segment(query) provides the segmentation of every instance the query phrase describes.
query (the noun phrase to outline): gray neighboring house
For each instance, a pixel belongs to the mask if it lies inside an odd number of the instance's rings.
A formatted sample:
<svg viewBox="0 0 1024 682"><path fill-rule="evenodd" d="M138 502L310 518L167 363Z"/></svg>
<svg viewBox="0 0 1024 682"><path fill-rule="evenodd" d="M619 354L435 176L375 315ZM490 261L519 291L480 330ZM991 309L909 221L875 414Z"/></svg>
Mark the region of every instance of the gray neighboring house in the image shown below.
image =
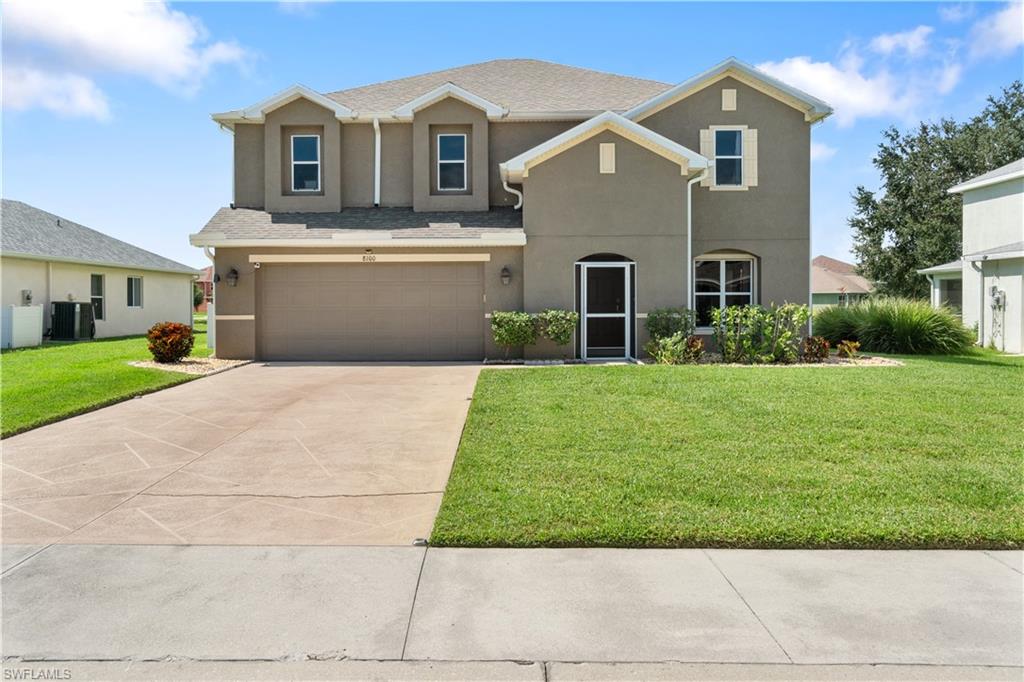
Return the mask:
<svg viewBox="0 0 1024 682"><path fill-rule="evenodd" d="M810 302L810 127L832 113L827 104L732 58L675 85L526 59L491 61L337 92L322 93L297 85L249 107L212 115L234 138L234 198L189 239L214 261L216 350L219 357L291 360L477 360L498 355L489 328L492 310L578 310L582 319L569 348L541 344L524 350L532 357L629 358L642 354L647 313L665 306L687 306L697 310L701 333L707 334L711 311L726 304Z"/></svg>
<svg viewBox="0 0 1024 682"><path fill-rule="evenodd" d="M48 333L50 322L50 303L54 301L77 301L91 303L94 309L97 338L141 334L158 321L174 321L192 324L193 280L200 274L197 270L19 201L4 199L0 205L0 271L3 306L42 306L43 334Z"/></svg>
<svg viewBox="0 0 1024 682"><path fill-rule="evenodd" d="M961 310L964 324L970 327L977 326L979 346L993 345L1004 352L1024 353L1024 159L1020 159L951 188L947 192L961 195L963 200L962 247L963 256L959 260L922 269L919 273L928 277L931 287L931 301L934 306L947 305Z"/></svg>

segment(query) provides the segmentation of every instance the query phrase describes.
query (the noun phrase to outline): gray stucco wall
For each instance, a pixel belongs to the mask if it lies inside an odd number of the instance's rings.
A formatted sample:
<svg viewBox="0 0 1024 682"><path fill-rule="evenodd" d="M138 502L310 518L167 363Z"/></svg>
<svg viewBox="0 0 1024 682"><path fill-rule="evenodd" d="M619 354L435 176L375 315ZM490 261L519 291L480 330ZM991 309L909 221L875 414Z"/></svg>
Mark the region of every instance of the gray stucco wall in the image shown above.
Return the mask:
<svg viewBox="0 0 1024 682"><path fill-rule="evenodd" d="M530 169L525 181L524 223L526 227L524 305L532 313L550 307L572 310L575 305L575 262L587 256L600 253L616 253L636 261L636 313L645 313L657 307L684 305L686 300L685 264L687 259L685 229L686 203L686 179L678 165L608 130ZM616 143L616 173L599 174L599 143ZM642 323L638 323L640 346L646 339Z"/></svg>
<svg viewBox="0 0 1024 682"><path fill-rule="evenodd" d="M265 157L264 126L260 124L240 124L235 126L233 139L234 157L234 202L236 206L245 208L264 209L265 173Z"/></svg>
<svg viewBox="0 0 1024 682"><path fill-rule="evenodd" d="M413 205L413 153L412 149L413 127L412 123L390 123L381 125L381 205L409 207Z"/></svg>
<svg viewBox="0 0 1024 682"><path fill-rule="evenodd" d="M739 250L759 256L760 303L809 302L810 244L810 128L801 112L731 78L726 78L639 122L643 125L699 152L699 130L714 125L745 125L758 130L758 185L745 191L715 191L698 185L693 188L693 250L696 255L722 249ZM721 91L724 87L737 89L737 111L721 111Z"/></svg>
<svg viewBox="0 0 1024 682"><path fill-rule="evenodd" d="M526 151L579 124L581 120L567 121L493 122L489 126L490 161L491 165L490 172L489 202L491 206L513 206L518 198L504 189L498 169L498 165Z"/></svg>
<svg viewBox="0 0 1024 682"><path fill-rule="evenodd" d="M413 191L413 208L417 211L484 211L488 209L488 121L483 111L453 98L446 98L415 113L413 121L412 181ZM434 144L431 126L469 126L472 131L470 169L472 193L432 193L430 180L431 176L429 165L432 157L431 148Z"/></svg>
<svg viewBox="0 0 1024 682"><path fill-rule="evenodd" d="M265 162L265 176L264 189L266 210L276 212L310 211L315 212L332 212L341 210L342 185L341 180L341 146L342 126L330 111L305 99L299 99L277 109L266 115L264 126ZM314 194L293 194L283 191L287 184L284 170L290 162L290 148L283 140L289 127L299 130L322 127L321 152L321 192Z"/></svg>
<svg viewBox="0 0 1024 682"><path fill-rule="evenodd" d="M373 206L373 175L374 133L372 124L346 124L342 126L340 163L341 169L342 206L364 207Z"/></svg>

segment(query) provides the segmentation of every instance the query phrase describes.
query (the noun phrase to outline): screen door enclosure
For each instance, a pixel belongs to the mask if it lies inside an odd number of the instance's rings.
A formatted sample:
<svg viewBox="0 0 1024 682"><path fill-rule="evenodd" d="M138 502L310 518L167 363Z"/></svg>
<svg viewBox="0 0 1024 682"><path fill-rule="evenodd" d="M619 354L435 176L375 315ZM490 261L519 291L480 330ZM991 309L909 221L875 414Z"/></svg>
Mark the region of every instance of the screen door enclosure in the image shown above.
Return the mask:
<svg viewBox="0 0 1024 682"><path fill-rule="evenodd" d="M579 283L581 322L581 359L625 359L631 356L632 338L632 280L631 274L634 263L626 262L581 262Z"/></svg>

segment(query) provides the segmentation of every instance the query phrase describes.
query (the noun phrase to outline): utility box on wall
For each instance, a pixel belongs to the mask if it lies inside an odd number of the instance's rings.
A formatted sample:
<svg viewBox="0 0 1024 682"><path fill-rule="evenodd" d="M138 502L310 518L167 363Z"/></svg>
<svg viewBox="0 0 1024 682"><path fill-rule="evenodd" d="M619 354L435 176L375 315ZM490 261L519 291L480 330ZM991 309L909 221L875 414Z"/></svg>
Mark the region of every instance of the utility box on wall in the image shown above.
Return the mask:
<svg viewBox="0 0 1024 682"><path fill-rule="evenodd" d="M41 345L43 328L43 311L42 306L18 306L11 305L3 307L0 319L0 345L3 349L36 346Z"/></svg>

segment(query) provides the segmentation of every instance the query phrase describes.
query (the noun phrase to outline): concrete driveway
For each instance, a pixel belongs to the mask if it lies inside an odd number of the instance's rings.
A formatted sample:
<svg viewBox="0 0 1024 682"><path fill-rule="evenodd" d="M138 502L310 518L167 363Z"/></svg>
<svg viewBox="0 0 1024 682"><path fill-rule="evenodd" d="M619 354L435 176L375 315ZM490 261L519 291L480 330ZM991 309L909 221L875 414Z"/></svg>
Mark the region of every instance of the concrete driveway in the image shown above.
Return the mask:
<svg viewBox="0 0 1024 682"><path fill-rule="evenodd" d="M251 365L132 400L7 439L3 444L3 532L5 545L37 546L55 544L406 545L429 535L451 467L479 369L471 365L305 365L278 363Z"/></svg>

